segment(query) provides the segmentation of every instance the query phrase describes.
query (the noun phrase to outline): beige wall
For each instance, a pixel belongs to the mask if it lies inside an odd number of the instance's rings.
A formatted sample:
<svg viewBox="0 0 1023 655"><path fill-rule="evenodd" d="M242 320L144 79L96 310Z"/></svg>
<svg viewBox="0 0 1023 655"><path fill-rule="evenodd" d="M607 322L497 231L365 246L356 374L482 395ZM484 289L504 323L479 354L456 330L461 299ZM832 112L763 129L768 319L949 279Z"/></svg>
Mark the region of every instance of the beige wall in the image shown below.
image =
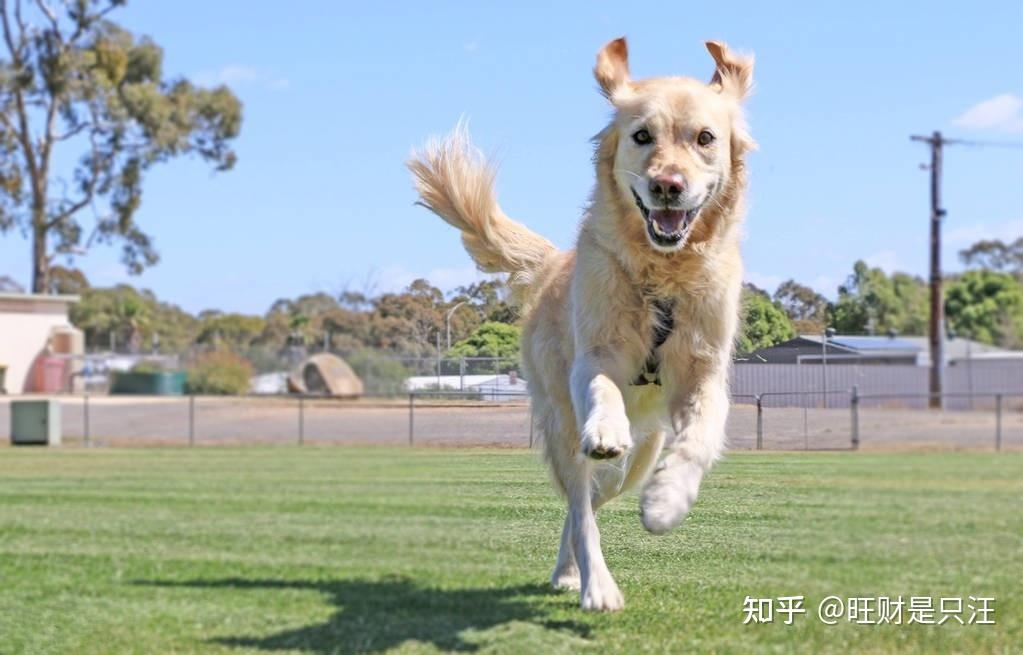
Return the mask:
<svg viewBox="0 0 1023 655"><path fill-rule="evenodd" d="M68 313L70 305L78 299L73 296L43 296L24 294L0 294L0 364L7 367L5 386L8 393L15 394L30 390L28 377L33 363L46 346L53 328L69 326Z"/></svg>

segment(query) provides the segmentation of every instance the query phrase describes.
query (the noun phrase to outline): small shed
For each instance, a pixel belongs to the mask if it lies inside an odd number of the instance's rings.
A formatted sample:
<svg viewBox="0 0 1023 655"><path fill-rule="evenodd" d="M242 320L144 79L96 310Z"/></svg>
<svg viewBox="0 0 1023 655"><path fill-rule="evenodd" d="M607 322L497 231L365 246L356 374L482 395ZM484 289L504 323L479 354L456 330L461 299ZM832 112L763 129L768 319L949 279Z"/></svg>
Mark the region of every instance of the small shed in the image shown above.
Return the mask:
<svg viewBox="0 0 1023 655"><path fill-rule="evenodd" d="M68 317L70 306L79 300L79 296L12 293L0 293L0 367L6 367L4 386L7 393L15 394L37 391L53 391L52 386L63 386L72 371L71 355L81 355L83 345L81 332L71 325Z"/></svg>

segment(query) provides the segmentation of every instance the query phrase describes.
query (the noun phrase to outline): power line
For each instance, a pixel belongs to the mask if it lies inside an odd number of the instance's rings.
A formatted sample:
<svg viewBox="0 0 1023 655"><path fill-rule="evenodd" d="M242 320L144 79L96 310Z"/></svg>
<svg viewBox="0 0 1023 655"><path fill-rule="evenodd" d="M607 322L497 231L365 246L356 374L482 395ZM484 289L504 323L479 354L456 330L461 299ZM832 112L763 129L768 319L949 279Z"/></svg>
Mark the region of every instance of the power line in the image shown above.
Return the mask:
<svg viewBox="0 0 1023 655"><path fill-rule="evenodd" d="M961 145L976 147L989 147L1000 148L1023 149L1023 142L1001 141L967 140L965 139L944 139L944 144Z"/></svg>

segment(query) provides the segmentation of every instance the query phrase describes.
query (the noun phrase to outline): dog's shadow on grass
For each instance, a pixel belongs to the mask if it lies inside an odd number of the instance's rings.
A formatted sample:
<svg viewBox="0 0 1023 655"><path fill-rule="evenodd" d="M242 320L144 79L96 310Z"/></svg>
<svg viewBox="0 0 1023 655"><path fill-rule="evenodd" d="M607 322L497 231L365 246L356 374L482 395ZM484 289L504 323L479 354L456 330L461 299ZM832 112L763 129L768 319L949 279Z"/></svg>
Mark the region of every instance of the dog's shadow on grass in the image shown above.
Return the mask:
<svg viewBox="0 0 1023 655"><path fill-rule="evenodd" d="M239 636L214 639L220 645L268 650L299 650L314 653L376 653L398 646L408 640L429 643L444 651L474 651L480 647L478 633L506 627L510 639L535 639L524 632L545 632L544 641L552 637L579 642L590 637L589 626L572 621L552 621L539 601L555 594L548 586L536 584L494 588L442 589L421 586L402 578L373 581L353 579L313 581L299 580L229 578L216 580L178 581L138 581L139 585L197 589L226 589L271 592L275 590L306 590L319 592L330 599L335 611L326 621L286 630L267 636Z"/></svg>

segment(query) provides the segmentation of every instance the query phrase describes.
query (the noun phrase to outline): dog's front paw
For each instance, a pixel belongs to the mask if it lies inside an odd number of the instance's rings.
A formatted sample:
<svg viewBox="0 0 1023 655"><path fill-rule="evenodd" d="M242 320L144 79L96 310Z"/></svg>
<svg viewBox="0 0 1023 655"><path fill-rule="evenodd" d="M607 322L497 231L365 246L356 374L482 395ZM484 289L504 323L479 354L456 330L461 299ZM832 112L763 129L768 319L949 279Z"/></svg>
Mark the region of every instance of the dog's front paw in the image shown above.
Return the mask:
<svg viewBox="0 0 1023 655"><path fill-rule="evenodd" d="M633 444L630 432L629 420L623 411L595 411L585 423L582 433L582 450L585 455L593 459L601 460L615 458L625 453Z"/></svg>
<svg viewBox="0 0 1023 655"><path fill-rule="evenodd" d="M588 611L618 611L624 608L624 599L617 585L608 573L602 576L593 576L587 583L581 594L581 609Z"/></svg>
<svg viewBox="0 0 1023 655"><path fill-rule="evenodd" d="M554 589L559 590L566 590L579 591L581 587L581 576L579 568L573 556L568 562L562 562L560 559L551 576L551 584Z"/></svg>
<svg viewBox="0 0 1023 655"><path fill-rule="evenodd" d="M551 582L552 587L556 590L580 591L581 585L580 573L577 568L563 571L556 570L552 573Z"/></svg>
<svg viewBox="0 0 1023 655"><path fill-rule="evenodd" d="M703 475L703 469L692 461L678 459L658 469L645 486L640 500L641 520L644 527L653 534L661 535L676 527L686 516L695 502Z"/></svg>

